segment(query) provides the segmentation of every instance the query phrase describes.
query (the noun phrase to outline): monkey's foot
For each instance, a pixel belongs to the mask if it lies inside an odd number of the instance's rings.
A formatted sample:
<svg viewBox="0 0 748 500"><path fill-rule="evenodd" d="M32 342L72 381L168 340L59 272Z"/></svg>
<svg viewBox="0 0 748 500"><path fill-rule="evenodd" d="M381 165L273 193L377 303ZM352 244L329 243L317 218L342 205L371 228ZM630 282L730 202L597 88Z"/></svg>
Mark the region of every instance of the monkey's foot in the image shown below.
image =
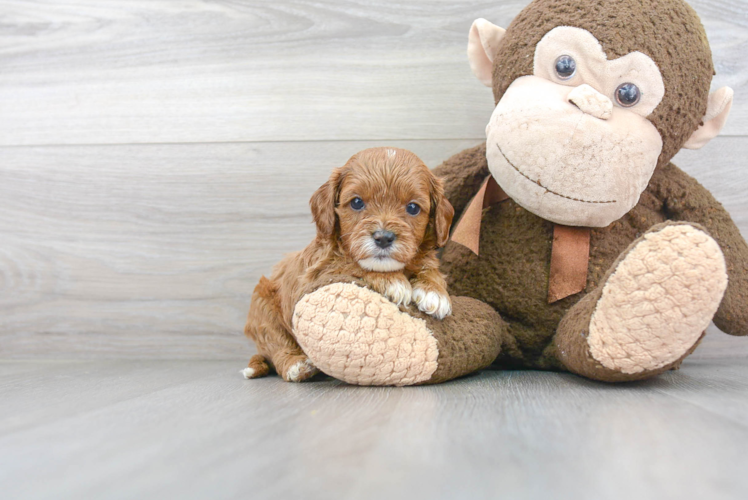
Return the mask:
<svg viewBox="0 0 748 500"><path fill-rule="evenodd" d="M464 375L487 366L498 356L505 326L498 314L488 305L476 300L463 297L453 297L453 314L442 321L436 320L412 308L406 312L377 292L351 283L333 283L306 295L297 303L293 318L294 334L298 343L316 366L329 375L352 384L363 385L408 385L440 382Z"/></svg>
<svg viewBox="0 0 748 500"><path fill-rule="evenodd" d="M559 326L557 342L559 356L569 369L583 375L604 380L631 380L650 376L676 365L689 354L704 332L718 308L727 285L726 262L716 241L702 230L689 224L667 223L653 228L634 243L612 268L602 287L583 299L569 311ZM586 340L581 347L576 339Z"/></svg>

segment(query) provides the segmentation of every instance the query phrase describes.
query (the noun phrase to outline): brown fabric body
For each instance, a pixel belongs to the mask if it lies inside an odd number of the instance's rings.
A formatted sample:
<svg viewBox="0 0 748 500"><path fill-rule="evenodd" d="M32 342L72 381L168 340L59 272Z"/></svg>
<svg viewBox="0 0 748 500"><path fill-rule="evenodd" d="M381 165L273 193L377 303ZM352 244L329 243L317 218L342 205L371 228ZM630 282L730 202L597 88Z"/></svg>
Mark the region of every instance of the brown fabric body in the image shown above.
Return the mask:
<svg viewBox="0 0 748 500"><path fill-rule="evenodd" d="M726 259L729 278L728 289L714 321L722 330L735 335L748 335L748 316L745 306L748 302L748 247L728 214L709 192L696 181L673 165L669 164L657 169L638 205L622 218L608 226L591 231L589 264L585 292L576 294L551 304L547 302L553 231L553 223L537 217L510 200L491 207L484 212L481 228L480 257L459 244L449 243L442 254L442 270L447 273L450 293L473 297L487 303L497 311L507 325L507 334L496 364L502 367L529 367L547 369L568 369L557 355L553 340L560 322L568 311L588 293L603 285L605 275L630 244L653 226L668 220L692 221L702 225L718 241ZM484 144L458 154L437 168L434 172L444 180L446 193L458 214L462 211L470 198L467 187L475 185L476 191L488 173Z"/></svg>
<svg viewBox="0 0 748 500"><path fill-rule="evenodd" d="M489 366L498 356L508 328L497 312L486 304L472 298L452 296L453 314L440 321L411 308L411 314L425 320L429 329L437 340L439 352L437 369L426 384L439 383L471 373Z"/></svg>
<svg viewBox="0 0 748 500"><path fill-rule="evenodd" d="M646 379L672 369L679 367L683 360L693 352L703 338L704 333L685 354L673 362L659 368L632 374L619 372L605 367L591 355L590 346L587 340L589 334L591 319L603 292L603 284L607 281L618 265L643 238L639 237L628 246L611 265L601 280L601 285L582 297L577 303L572 306L562 319L553 338L553 352L566 369L575 373L589 378L611 382L622 382ZM668 225L685 223L667 221L651 227L649 231L657 231ZM699 224L689 224L704 230Z"/></svg>
<svg viewBox="0 0 748 500"><path fill-rule="evenodd" d="M440 383L472 373L490 366L498 356L507 334L507 325L496 311L489 305L469 297L459 296L451 296L453 314L440 321L420 311L413 305L406 308L401 306L400 310L416 318L422 319L437 342L438 353L436 370L428 380L419 384L431 384ZM303 294L308 294L327 285L334 283L348 283L365 288L363 281L349 275L328 275L306 286Z"/></svg>
<svg viewBox="0 0 748 500"><path fill-rule="evenodd" d="M699 339L686 353L677 360L660 368L633 374L622 373L605 367L591 356L589 346L586 340L589 330L590 321L596 305L601 295L602 287L584 297L573 306L562 320L554 339L554 347L559 359L565 368L577 374L588 378L610 382L625 382L646 379L657 375L669 370L678 368L684 359L694 351L703 338L704 333Z"/></svg>
<svg viewBox="0 0 748 500"><path fill-rule="evenodd" d="M590 232L589 228L579 228L559 225L555 225L551 261L548 301L552 303L585 290L589 253ZM466 208L453 230L450 241L463 245L479 256L480 228L483 212L488 207L507 200L508 196L492 176L488 176Z"/></svg>
<svg viewBox="0 0 748 500"><path fill-rule="evenodd" d="M668 220L700 223L718 242L726 258L729 285L713 322L731 335L748 335L748 247L728 214L703 186L668 162L698 127L706 111L710 84L714 71L705 31L693 9L681 0L535 0L514 18L494 55L493 86L495 102L499 102L509 86L519 77L533 74L534 49L543 36L557 26L575 26L586 30L596 37L610 60L638 50L651 58L659 68L666 91L661 102L648 118L662 136L663 146L656 169L638 204L627 214L607 227L591 229L585 290L552 303L547 302L554 224L530 213L512 200L485 209L481 225L479 257L458 244L449 243L442 253L442 270L449 274L450 293L474 297L492 306L507 324L507 331L497 365L569 370L599 380L620 381L652 376L655 372L627 375L605 369L590 358L585 337L590 319L609 270L634 241L656 225ZM484 145L461 152L436 169L436 174L444 179L446 195L459 215L488 173ZM676 367L683 358L659 370ZM568 352L559 356L558 346Z"/></svg>

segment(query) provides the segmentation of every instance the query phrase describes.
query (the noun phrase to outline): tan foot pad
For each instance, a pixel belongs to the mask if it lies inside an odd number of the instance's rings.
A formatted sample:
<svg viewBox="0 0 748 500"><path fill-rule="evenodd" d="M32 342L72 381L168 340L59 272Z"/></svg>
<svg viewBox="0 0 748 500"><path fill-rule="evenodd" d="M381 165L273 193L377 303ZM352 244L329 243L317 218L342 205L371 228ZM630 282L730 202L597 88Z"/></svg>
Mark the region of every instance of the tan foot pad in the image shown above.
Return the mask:
<svg viewBox="0 0 748 500"><path fill-rule="evenodd" d="M296 306L293 319L294 334L300 346L317 367L329 375L351 384L364 385L410 385L429 380L437 368L437 342L424 320L410 316L381 295L371 290L350 283L336 283L321 288L303 297Z"/></svg>
<svg viewBox="0 0 748 500"><path fill-rule="evenodd" d="M605 284L590 323L588 341L591 355L605 367L629 374L660 368L679 359L692 347L709 324L719 305L727 285L725 261L718 244L706 233L688 224L676 224L648 233L625 255Z"/></svg>

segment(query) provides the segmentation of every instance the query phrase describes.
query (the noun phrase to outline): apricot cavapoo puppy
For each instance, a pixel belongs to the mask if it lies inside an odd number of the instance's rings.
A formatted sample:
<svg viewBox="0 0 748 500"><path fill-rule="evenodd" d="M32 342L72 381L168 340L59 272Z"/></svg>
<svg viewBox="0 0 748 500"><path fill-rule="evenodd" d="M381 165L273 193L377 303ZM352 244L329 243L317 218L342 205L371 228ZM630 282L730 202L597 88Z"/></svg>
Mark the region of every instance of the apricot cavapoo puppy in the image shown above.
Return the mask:
<svg viewBox="0 0 748 500"><path fill-rule="evenodd" d="M357 153L342 167L335 169L328 180L312 196L310 204L317 231L316 239L303 250L286 256L273 270L270 280L262 276L253 293L245 333L257 346L257 353L242 372L247 379L266 375L271 367L287 381L302 382L318 372L296 342L292 330L292 315L296 304L314 283L323 283L342 276L357 278L398 305L416 304L421 311L440 319L452 313L444 276L439 271L436 250L447 242L454 211L444 195L442 184L416 155L406 150L393 148L372 148Z"/></svg>

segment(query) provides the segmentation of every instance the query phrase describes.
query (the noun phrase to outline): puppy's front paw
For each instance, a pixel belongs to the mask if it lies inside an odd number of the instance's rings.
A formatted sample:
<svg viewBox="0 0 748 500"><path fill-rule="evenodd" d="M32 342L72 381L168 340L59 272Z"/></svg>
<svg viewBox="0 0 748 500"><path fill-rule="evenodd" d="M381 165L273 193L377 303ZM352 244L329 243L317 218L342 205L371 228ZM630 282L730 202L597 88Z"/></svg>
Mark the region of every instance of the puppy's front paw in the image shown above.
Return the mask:
<svg viewBox="0 0 748 500"><path fill-rule="evenodd" d="M451 300L447 294L434 291L429 291L420 287L416 287L413 292L412 298L420 310L440 320L451 314L452 309L451 304Z"/></svg>
<svg viewBox="0 0 748 500"><path fill-rule="evenodd" d="M404 280L394 280L389 283L385 289L384 295L390 300L397 305L407 306L411 303L413 291L409 282Z"/></svg>

